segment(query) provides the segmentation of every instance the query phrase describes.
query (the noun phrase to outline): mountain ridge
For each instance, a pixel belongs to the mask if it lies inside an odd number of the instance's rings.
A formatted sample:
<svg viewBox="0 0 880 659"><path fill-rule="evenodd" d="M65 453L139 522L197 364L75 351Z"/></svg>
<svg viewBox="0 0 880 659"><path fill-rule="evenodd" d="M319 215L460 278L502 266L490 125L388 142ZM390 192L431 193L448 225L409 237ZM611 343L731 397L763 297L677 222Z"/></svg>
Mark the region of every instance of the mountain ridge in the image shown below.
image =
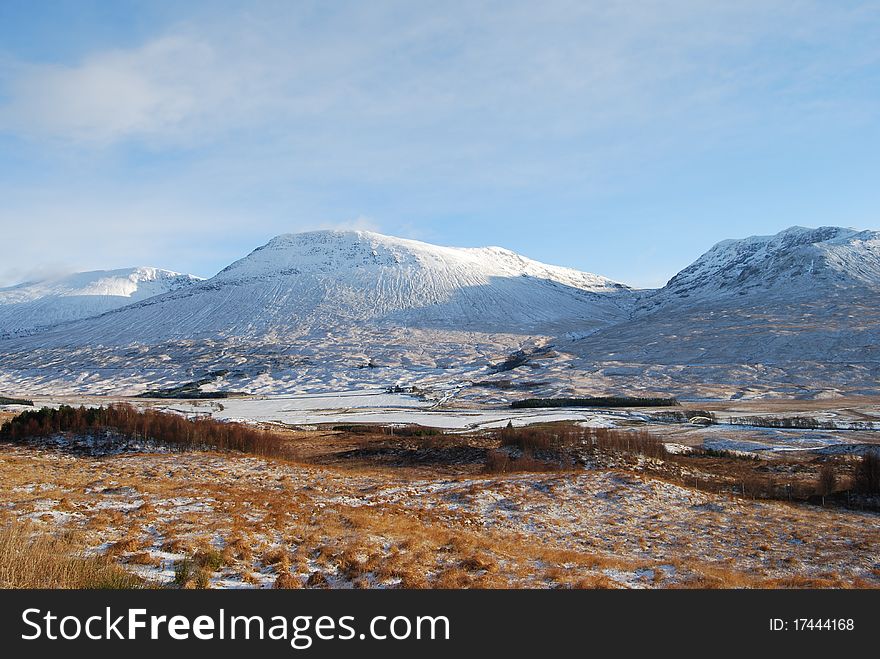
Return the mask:
<svg viewBox="0 0 880 659"><path fill-rule="evenodd" d="M362 231L325 231L278 235L208 279L27 337L0 341L0 386L23 387L29 382L72 391L141 391L148 385L181 383L218 370L228 370L237 381L216 383L221 388L262 393L365 386L476 387L503 381L505 387L528 386L543 394L654 392L688 395L699 390L722 396L758 395L761 391L876 390L880 370L880 233L835 227L792 227L777 234L719 242L660 289L636 290L601 276L537 262L505 249L444 247Z"/></svg>
<svg viewBox="0 0 880 659"><path fill-rule="evenodd" d="M880 286L880 232L825 226L814 229L794 226L773 235L724 240L718 243L670 279L666 285L649 297L655 303L679 299L747 293L751 290L768 290L776 286L787 285L787 294L801 293L817 284Z"/></svg>
<svg viewBox="0 0 880 659"><path fill-rule="evenodd" d="M166 339L196 336L228 337L280 333L300 324L332 326L345 319L361 322L390 320L414 323L443 324L445 312L449 323L471 325L502 322L508 317L523 323L537 323L577 317L581 306L594 306L599 317L622 316L630 308L631 289L605 278L561 267L545 265L498 248L447 248L365 232L323 232L280 235L220 271L213 277L177 291L171 291L116 310L101 322L112 321L122 315L143 316L127 323L140 341L137 327L165 333ZM157 306L177 308L160 318L149 310ZM552 297L555 305L541 303L534 291L539 289L540 295Z"/></svg>
<svg viewBox="0 0 880 659"><path fill-rule="evenodd" d="M114 309L173 290L179 290L200 280L195 276L149 266L140 266L123 269L86 271L30 281L0 289L0 335L28 332L58 324L93 317Z"/></svg>

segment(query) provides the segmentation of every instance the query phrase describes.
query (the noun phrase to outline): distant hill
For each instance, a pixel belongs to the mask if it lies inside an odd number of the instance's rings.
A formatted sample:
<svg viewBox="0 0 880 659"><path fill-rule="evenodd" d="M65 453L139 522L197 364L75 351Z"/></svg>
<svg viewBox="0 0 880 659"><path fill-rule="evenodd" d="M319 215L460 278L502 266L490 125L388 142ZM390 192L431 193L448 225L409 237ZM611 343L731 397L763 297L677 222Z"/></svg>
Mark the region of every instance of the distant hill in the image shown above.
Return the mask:
<svg viewBox="0 0 880 659"><path fill-rule="evenodd" d="M200 280L193 276L150 267L138 267L118 270L83 272L38 281L34 281L0 289L0 335L26 332L39 328L99 315L107 311L163 293L184 288Z"/></svg>

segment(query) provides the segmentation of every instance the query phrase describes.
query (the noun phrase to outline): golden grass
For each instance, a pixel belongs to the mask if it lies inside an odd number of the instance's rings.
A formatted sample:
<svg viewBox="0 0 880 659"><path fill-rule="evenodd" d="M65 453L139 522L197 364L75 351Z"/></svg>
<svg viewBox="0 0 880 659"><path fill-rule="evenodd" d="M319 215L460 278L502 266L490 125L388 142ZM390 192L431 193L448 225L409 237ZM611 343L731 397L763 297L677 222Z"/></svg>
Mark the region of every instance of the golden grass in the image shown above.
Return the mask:
<svg viewBox="0 0 880 659"><path fill-rule="evenodd" d="M717 500L725 506L722 512L691 511L675 502L684 497L658 479L621 470L517 476L445 476L448 494L424 492L426 482L399 467L358 471L349 467L304 465L206 452L180 455L131 455L107 460L59 455L50 458L18 448L0 449L0 501L12 504L9 516L73 508L77 517L34 527L57 529L56 523L78 527L89 547L116 542L108 552L119 563L148 566L156 564L149 551L161 548L189 560L189 571L179 579L178 587L205 587L216 572L249 583L275 583L278 588L335 586L421 588L609 588L625 586L620 579L640 579L649 587L747 588L760 587L840 587L859 573L858 554L875 551L878 542L869 525L845 512L733 500L682 488L694 503ZM584 503L583 510L566 509L557 492L567 492L573 478ZM360 505L385 488L412 493L389 499L380 496L381 505ZM123 504L144 500L139 508L108 509L95 505L105 501ZM618 501L605 512L589 512L594 501ZM838 579L821 573L830 563L841 571ZM505 502L504 513L485 506L496 498ZM730 533L741 539L741 551L730 550ZM635 571L654 569L647 577L635 577ZM692 533L688 524L700 525L701 533ZM666 563L675 566L669 573L658 568ZM567 516L583 520L574 527ZM191 511L188 501L203 506ZM123 486L134 491L116 493Z"/></svg>
<svg viewBox="0 0 880 659"><path fill-rule="evenodd" d="M291 575L289 571L283 571L276 579L273 585L273 589L298 589L302 588L302 582L298 579Z"/></svg>
<svg viewBox="0 0 880 659"><path fill-rule="evenodd" d="M141 588L145 586L144 581L129 573L106 557L88 557L82 554L82 548L73 536L69 534L56 537L37 533L26 524L7 522L0 528L0 587L7 588L64 589L104 589Z"/></svg>

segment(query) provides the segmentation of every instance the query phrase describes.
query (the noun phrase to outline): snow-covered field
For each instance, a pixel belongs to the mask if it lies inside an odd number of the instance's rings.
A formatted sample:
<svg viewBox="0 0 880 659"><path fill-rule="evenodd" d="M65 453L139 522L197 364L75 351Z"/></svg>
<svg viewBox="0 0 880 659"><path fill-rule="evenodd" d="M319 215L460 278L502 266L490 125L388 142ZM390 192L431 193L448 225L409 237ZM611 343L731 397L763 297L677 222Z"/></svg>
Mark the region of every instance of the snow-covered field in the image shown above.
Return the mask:
<svg viewBox="0 0 880 659"><path fill-rule="evenodd" d="M374 423L379 424L412 424L445 429L471 429L501 427L510 422L516 426L567 420L583 422L598 427L611 426L626 420L645 419L645 415L634 412L575 409L539 409L523 410L501 409L454 409L438 408L435 402L423 400L404 394L390 394L380 390L366 390L357 392L341 392L336 395L277 396L260 398L180 401L156 404L158 408L185 414L206 414L221 420L277 423L296 426L322 424Z"/></svg>
<svg viewBox="0 0 880 659"><path fill-rule="evenodd" d="M669 471L648 471L647 462L665 469L671 462L619 460L550 472L484 473L494 439L486 433L407 438L317 428L315 424L374 422L427 425L460 431L561 420L596 426L650 431L682 454L699 445L764 458L739 462L755 472L784 484L803 466L815 473L817 456L829 452L849 454L877 440L872 430L803 430L665 422L653 417L668 410L453 408L416 395L373 389L340 391L334 394L195 400L126 399L136 405L186 414L284 425L278 439L296 447L296 461L263 459L234 453L172 452L134 441L97 454L89 437L56 436L25 446L0 445L0 517L30 523L43 532L74 531L93 553L112 556L133 573L162 584L181 579L181 565L207 560L212 566L204 582L215 588L271 587L279 578L289 587L597 587L638 588L692 585L730 587L880 585L880 547L876 513L739 498L721 466L717 487L695 489ZM840 404L739 402L714 411L719 417L782 414L848 421L873 417L879 408L875 399ZM111 398L39 398L41 404L106 404ZM703 458L695 458L680 473L707 479ZM7 415L28 408L10 405Z"/></svg>
<svg viewBox="0 0 880 659"><path fill-rule="evenodd" d="M40 397L34 401L36 406L56 407L60 404L94 406L118 402L191 416L207 415L218 420L270 424L288 427L361 424L398 425L416 425L452 431L468 431L503 427L510 423L516 427L561 421L569 421L597 428L634 428L651 432L669 444L738 452L770 458L776 453L863 453L866 447L880 446L880 400L811 401L799 406L793 401L781 407L759 401L742 401L726 405L716 402L711 404L720 423L709 426L663 421L664 408L625 409L621 408L552 408L512 409L507 405L459 407L446 396L430 398L410 393L391 392L381 389L360 389L321 394L302 394L218 399L172 400L108 397ZM822 423L834 423L838 429L822 430L762 427L726 423L730 419L746 420L768 414L777 417L807 417ZM18 405L0 406L0 411L16 413L32 408ZM677 410L700 409L700 402L685 403ZM853 430L858 423L866 427Z"/></svg>

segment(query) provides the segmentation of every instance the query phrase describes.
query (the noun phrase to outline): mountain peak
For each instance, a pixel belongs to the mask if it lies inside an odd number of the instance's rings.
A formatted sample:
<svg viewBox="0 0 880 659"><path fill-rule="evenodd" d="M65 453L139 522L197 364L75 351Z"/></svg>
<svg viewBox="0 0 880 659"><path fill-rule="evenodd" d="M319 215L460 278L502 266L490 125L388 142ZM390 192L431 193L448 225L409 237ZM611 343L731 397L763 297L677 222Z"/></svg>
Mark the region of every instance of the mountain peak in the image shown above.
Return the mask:
<svg viewBox="0 0 880 659"><path fill-rule="evenodd" d="M357 336L380 327L392 333L440 329L455 331L509 332L511 336L535 334L554 335L560 327L565 331L596 327L624 317L633 306L635 295L629 288L598 275L540 263L501 248L461 248L441 246L364 231L316 231L278 235L208 280L179 291L155 297L79 325L76 339L84 344L116 340L146 344L184 339L224 337L244 341L320 341L329 333ZM74 332L64 331L56 340L68 345Z"/></svg>
<svg viewBox="0 0 880 659"><path fill-rule="evenodd" d="M849 238L860 233L855 229L832 226L824 226L813 228L795 225L787 228L775 234L769 235L755 235L740 239L729 239L721 241L714 246L709 252L718 249L727 249L732 246L765 245L772 245L774 250L784 249L799 245L814 244Z"/></svg>
<svg viewBox="0 0 880 659"><path fill-rule="evenodd" d="M460 283L466 285L484 285L492 278L504 278L525 276L557 282L583 291L602 292L629 290L626 286L600 276L568 268L543 264L506 249L498 247L463 248L443 246L361 230L323 230L298 233L281 234L221 271L212 281L220 282L241 279L320 274L337 280L343 285L352 279L433 278L438 286L445 288L441 281L465 277Z"/></svg>
<svg viewBox="0 0 880 659"><path fill-rule="evenodd" d="M160 294L185 288L201 280L197 277L149 266L139 266L131 268L80 272L31 281L5 288L0 288L0 333L15 333L64 322L95 316L110 310Z"/></svg>
<svg viewBox="0 0 880 659"><path fill-rule="evenodd" d="M692 264L672 278L656 297L670 299L692 298L773 290L791 295L805 292L817 285L859 285L880 286L880 236L877 232L830 226L811 228L794 226L773 235L757 236L719 242Z"/></svg>
<svg viewBox="0 0 880 659"><path fill-rule="evenodd" d="M321 244L327 244L335 242L346 242L346 243L367 241L386 242L396 242L403 240L371 231L356 229L324 229L299 232L294 232L279 234L268 241L264 247L284 248L312 243Z"/></svg>

